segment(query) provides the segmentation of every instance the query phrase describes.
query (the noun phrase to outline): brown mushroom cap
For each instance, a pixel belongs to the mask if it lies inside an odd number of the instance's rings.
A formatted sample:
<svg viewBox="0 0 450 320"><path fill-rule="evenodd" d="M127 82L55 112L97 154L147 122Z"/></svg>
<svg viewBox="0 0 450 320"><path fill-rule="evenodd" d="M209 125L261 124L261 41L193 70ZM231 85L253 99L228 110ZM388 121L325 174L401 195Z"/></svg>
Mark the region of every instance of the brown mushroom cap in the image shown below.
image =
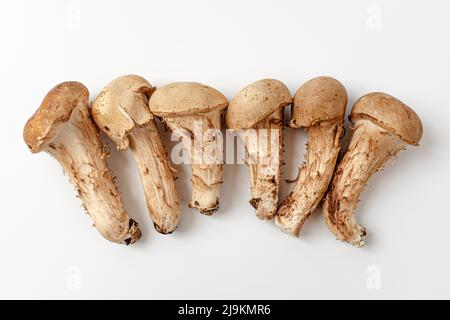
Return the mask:
<svg viewBox="0 0 450 320"><path fill-rule="evenodd" d="M423 133L423 127L420 119L416 113L409 107L397 99L385 93L375 92L363 96L356 102L351 112L350 119L352 123L361 118L370 120L389 132L398 136L406 142L412 145L418 145Z"/></svg>
<svg viewBox="0 0 450 320"><path fill-rule="evenodd" d="M33 153L37 153L43 150L55 138L66 123L70 120L72 112L75 108L81 105L89 106L89 91L84 85L78 82L65 82L56 86L48 92L38 109L25 125L23 134L25 142Z"/></svg>
<svg viewBox="0 0 450 320"><path fill-rule="evenodd" d="M155 90L149 82L140 76L134 75L127 75L117 78L107 85L103 89L96 98L92 106L92 116L99 127L103 131L119 146L124 149L128 147L127 136L129 132L133 129L135 125L143 126L154 118L148 107L148 99Z"/></svg>
<svg viewBox="0 0 450 320"><path fill-rule="evenodd" d="M292 103L292 97L287 87L280 81L273 79L262 79L251 84L241 90L231 101L226 113L226 124L229 129L249 129L281 107L284 107Z"/></svg>
<svg viewBox="0 0 450 320"><path fill-rule="evenodd" d="M302 127L307 128L323 121L328 121L336 119L343 120L347 103L347 94L344 86L336 79L330 77L320 76L312 79L303 84L297 91L294 97L290 126L295 128Z"/></svg>
<svg viewBox="0 0 450 320"><path fill-rule="evenodd" d="M215 89L204 84L192 82L178 82L176 83L172 83L157 89L150 99L149 105L152 113L159 117L186 115L193 115L199 113L205 113L217 109L224 110L228 104L227 98L221 93Z"/></svg>

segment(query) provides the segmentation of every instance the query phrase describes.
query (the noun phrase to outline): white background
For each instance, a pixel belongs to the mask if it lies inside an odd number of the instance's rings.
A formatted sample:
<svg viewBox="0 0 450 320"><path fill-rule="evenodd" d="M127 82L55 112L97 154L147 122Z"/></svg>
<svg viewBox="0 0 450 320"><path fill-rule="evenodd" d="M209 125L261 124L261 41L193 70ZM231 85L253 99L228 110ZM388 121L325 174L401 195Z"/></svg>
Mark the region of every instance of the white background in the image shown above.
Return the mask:
<svg viewBox="0 0 450 320"><path fill-rule="evenodd" d="M1 156L0 185L1 203L0 298L268 298L450 298L449 213L450 145L450 44L450 3L446 1L383 1L379 0L317 1L131 1L23 1L1 1L0 14ZM133 163L127 153L113 153L110 163L116 175L129 214L141 223L144 235L138 244L128 247L108 243L92 228L58 163L46 154L31 155L22 139L23 126L51 87L65 80L82 81L94 94L115 77L131 73L142 75L157 87L175 81L199 81L217 88L230 98L242 87L260 78L271 77L285 81L293 94L301 83L317 75L329 75L337 78L349 89L349 109L358 97L370 91L386 91L414 107L423 121L425 132L420 148L411 148L400 154L399 159L371 180L358 211L358 219L369 231L367 248L359 249L335 240L325 225L319 212L305 224L301 240L282 234L272 223L258 221L249 205L248 172L244 165L226 166L220 211L210 218L185 207L190 198L190 173L188 167L179 167L178 189L182 202L182 216L178 230L170 236L157 235L147 214L143 194ZM303 131L287 129L284 178L294 178L305 151L306 138ZM283 184L283 195L292 186Z"/></svg>

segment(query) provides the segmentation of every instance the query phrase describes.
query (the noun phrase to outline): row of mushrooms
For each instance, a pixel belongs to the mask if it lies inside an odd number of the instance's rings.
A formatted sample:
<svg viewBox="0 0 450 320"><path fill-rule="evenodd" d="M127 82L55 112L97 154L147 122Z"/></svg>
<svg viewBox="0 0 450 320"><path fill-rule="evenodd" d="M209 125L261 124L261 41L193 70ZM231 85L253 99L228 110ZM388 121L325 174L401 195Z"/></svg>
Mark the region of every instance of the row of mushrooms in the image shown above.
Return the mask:
<svg viewBox="0 0 450 320"><path fill-rule="evenodd" d="M257 217L264 220L274 219L276 225L286 233L298 236L305 222L322 202L325 222L337 238L359 247L365 244L366 229L356 222L355 212L361 193L370 177L408 145L418 145L423 131L420 119L412 109L392 96L384 93L368 93L356 102L350 114L351 136L348 148L341 153L341 139L344 134L344 119L347 102L347 92L341 82L329 77L317 77L303 84L292 98L288 89L282 82L272 79L259 80L242 89L229 103L226 97L214 88L198 83L182 82L169 84L157 89L141 76L129 75L117 78L106 86L90 104L88 88L78 82L64 82L53 88L46 96L38 109L25 125L24 140L33 154L45 150L58 160L68 176L94 225L104 238L116 243L132 244L142 236L139 226L126 212L107 162L109 154L100 139L100 129L116 144L118 150L130 150L137 167L146 198L149 214L157 231L163 234L170 234L176 229L180 216L180 205L174 181L174 170L171 166L156 123L156 117L179 137L189 154L192 171L192 200L188 205L206 215L211 215L219 209L219 197L224 167L222 141L219 137L224 117L227 129L238 131L246 149L246 160L250 173L251 204L255 209ZM289 126L293 128L305 128L308 137L307 152L295 186L288 196L280 203L279 195L282 166L284 108L292 104Z"/></svg>

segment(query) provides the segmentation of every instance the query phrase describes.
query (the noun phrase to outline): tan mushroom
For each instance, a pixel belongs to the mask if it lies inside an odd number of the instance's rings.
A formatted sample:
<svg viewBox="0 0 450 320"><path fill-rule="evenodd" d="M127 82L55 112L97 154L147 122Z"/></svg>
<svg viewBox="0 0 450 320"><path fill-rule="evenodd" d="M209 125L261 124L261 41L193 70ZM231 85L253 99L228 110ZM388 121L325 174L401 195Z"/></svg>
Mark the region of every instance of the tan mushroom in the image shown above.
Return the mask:
<svg viewBox="0 0 450 320"><path fill-rule="evenodd" d="M340 139L343 134L344 117L347 101L347 94L343 85L338 81L329 77L317 77L303 84L295 94L290 126L294 128L304 127L307 131L308 139L306 159L306 163L301 169L297 183L292 192L285 198L277 212L275 219L276 225L286 232L298 236L305 221L316 209L326 192L332 178L340 148Z"/></svg>
<svg viewBox="0 0 450 320"><path fill-rule="evenodd" d="M387 161L395 156L408 145L418 145L423 133L422 123L416 113L404 103L385 93L370 93L359 99L355 104L351 113L350 119L353 125L353 134L348 149L339 164L324 203L323 208L326 223L339 240L344 240L358 247L365 246L366 229L358 224L355 219L354 212L359 202L359 197L370 177L384 166Z"/></svg>
<svg viewBox="0 0 450 320"><path fill-rule="evenodd" d="M160 137L154 118L149 109L148 104L149 98L155 89L144 78L134 75L128 75L117 78L105 87L94 101L92 108L92 115L99 128L109 136L116 144L119 150L125 150L130 147L132 155L137 167L144 190L148 209L156 230L163 234L171 233L176 229L179 219L179 201L174 181L165 150Z"/></svg>
<svg viewBox="0 0 450 320"><path fill-rule="evenodd" d="M246 161L250 170L251 205L256 209L256 216L261 219L271 219L276 212L279 199L279 189L281 173L283 140L282 133L284 108L293 102L288 88L281 82L273 79L264 79L253 83L241 90L231 101L226 114L226 123L228 128L234 130L241 129L241 136L244 142L247 154Z"/></svg>
<svg viewBox="0 0 450 320"><path fill-rule="evenodd" d="M181 138L184 147L189 153L192 170L192 200L188 206L198 209L203 214L210 215L219 209L219 195L223 172L223 161L221 133L221 116L228 103L226 97L218 91L208 86L198 83L180 82L167 85L156 90L150 99L150 108L153 114L161 118L172 131Z"/></svg>
<svg viewBox="0 0 450 320"><path fill-rule="evenodd" d="M96 228L104 237L112 242L130 244L136 242L142 235L136 222L128 217L124 209L110 173L99 137L99 132L92 121L89 108L89 92L85 86L77 82L64 82L53 88L47 95L39 108L26 125L24 129L24 140L33 153L44 151L48 152L58 160L74 186Z"/></svg>

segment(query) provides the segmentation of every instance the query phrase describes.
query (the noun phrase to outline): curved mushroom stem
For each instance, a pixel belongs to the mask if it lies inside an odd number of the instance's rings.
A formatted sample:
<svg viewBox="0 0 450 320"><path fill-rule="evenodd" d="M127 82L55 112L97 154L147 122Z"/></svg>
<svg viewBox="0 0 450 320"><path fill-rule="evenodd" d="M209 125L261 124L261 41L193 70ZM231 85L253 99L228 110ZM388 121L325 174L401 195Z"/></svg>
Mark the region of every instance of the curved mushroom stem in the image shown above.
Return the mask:
<svg viewBox="0 0 450 320"><path fill-rule="evenodd" d="M365 245L366 229L358 224L355 219L354 212L359 202L360 195L370 177L384 166L387 161L396 156L398 152L405 148L407 144L395 135L389 133L369 120L363 119L355 121L355 127L351 141L348 150L341 161L336 171L328 193L326 196L323 208L325 220L329 228L336 236L340 240L346 241L357 247L361 247Z"/></svg>
<svg viewBox="0 0 450 320"><path fill-rule="evenodd" d="M269 116L255 125L254 128L244 130L246 151L247 153L247 161L250 171L250 185L252 198L249 202L256 210L256 216L261 220L272 219L276 212L278 206L280 181L282 166L282 156L283 140L282 136L283 122L283 108L279 108ZM251 133L256 133L252 137Z"/></svg>
<svg viewBox="0 0 450 320"><path fill-rule="evenodd" d="M307 128L308 141L307 148L306 163L301 169L297 183L292 192L287 196L278 210L275 220L276 225L286 232L294 235L298 237L304 223L315 210L322 199L332 178L340 148L340 139L343 133L343 122L330 121L325 121L313 126Z"/></svg>
<svg viewBox="0 0 450 320"><path fill-rule="evenodd" d="M141 232L136 222L128 217L115 186L106 161L107 155L103 152L99 137L99 132L93 123L87 106L81 106L74 109L69 122L65 123L65 127L58 135L44 150L49 153L57 159L69 177L70 181L75 187L87 212L91 217L96 228L106 239L118 243L131 244L137 241L141 236Z"/></svg>
<svg viewBox="0 0 450 320"><path fill-rule="evenodd" d="M221 111L214 110L203 114L200 118L198 115L172 118L166 118L165 121L168 127L177 135L181 137L184 147L189 153L190 160L192 171L192 200L189 205L189 207L198 209L202 214L211 215L219 209L219 203L220 185L224 182L222 181L223 171L223 149L220 131L221 119Z"/></svg>
<svg viewBox="0 0 450 320"><path fill-rule="evenodd" d="M128 135L131 152L136 164L145 193L147 205L148 209L156 230L160 233L165 234L170 234L176 229L179 218L179 202L172 173L168 163L167 156L161 141L155 121L153 119L143 127L136 126Z"/></svg>

